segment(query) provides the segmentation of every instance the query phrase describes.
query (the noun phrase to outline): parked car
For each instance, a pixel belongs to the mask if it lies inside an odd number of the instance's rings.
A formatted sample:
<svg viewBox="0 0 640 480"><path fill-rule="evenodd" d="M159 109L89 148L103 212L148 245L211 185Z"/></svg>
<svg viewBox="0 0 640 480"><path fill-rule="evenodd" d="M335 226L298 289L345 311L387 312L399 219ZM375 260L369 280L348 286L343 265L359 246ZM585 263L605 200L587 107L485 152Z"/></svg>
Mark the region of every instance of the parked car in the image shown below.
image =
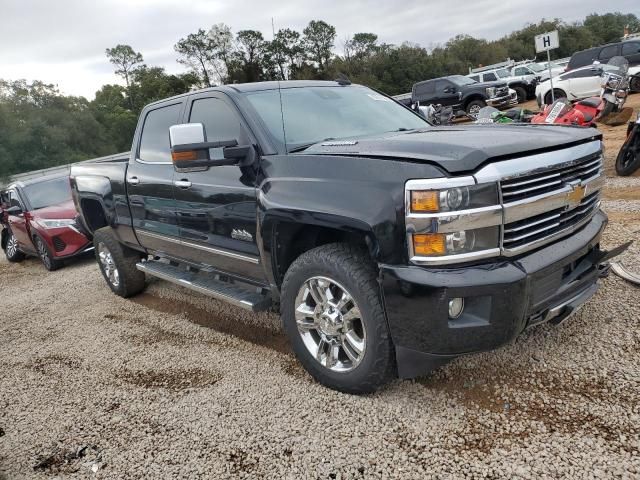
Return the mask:
<svg viewBox="0 0 640 480"><path fill-rule="evenodd" d="M0 194L0 218L2 225L0 240L7 259L11 262L19 262L29 255L39 257L46 269L52 271L61 267L65 260L93 249L93 245L76 222L77 212L72 200L68 175L43 177L11 183Z"/></svg>
<svg viewBox="0 0 640 480"><path fill-rule="evenodd" d="M575 69L564 73L553 79L554 98L566 98L571 101L583 99L590 97L597 96L600 94L603 72L614 72L618 70L616 66L606 65L591 65ZM548 80L539 84L536 88L536 99L539 106L552 103L551 86L551 82Z"/></svg>
<svg viewBox="0 0 640 480"><path fill-rule="evenodd" d="M481 108L488 105L501 109L511 107L511 98L509 94L509 88L504 81L485 82L481 83L461 75L453 75L424 81L414 84L412 90L412 102L424 106L432 104L438 104L451 107L457 117L466 115L472 118L476 118Z"/></svg>
<svg viewBox="0 0 640 480"><path fill-rule="evenodd" d="M535 62L515 65L511 70L512 76L534 75L536 78L538 83L543 82L549 79L549 70L546 64ZM552 66L551 71L551 77L554 77L564 72L565 68L558 66Z"/></svg>
<svg viewBox="0 0 640 480"><path fill-rule="evenodd" d="M571 58L567 66L568 71L595 63L606 64L610 59L616 56L622 56L626 58L629 64L629 74L635 74L640 72L640 38L630 38L620 42L612 43L580 51L574 53ZM640 79L634 78L629 86L632 91L640 91Z"/></svg>
<svg viewBox="0 0 640 480"><path fill-rule="evenodd" d="M315 379L332 388L351 393L371 392L395 376L406 378L424 374L458 355L498 348L518 336L525 328L541 322L565 320L595 293L604 262L622 249L604 252L599 243L608 218L599 210L604 178L601 134L595 129L494 125L430 126L423 118L382 94L347 82L294 81L226 85L185 94L148 105L142 110L129 158L71 167L72 192L83 223L93 238L98 262L109 289L125 298L145 288L145 273L254 311L272 309L281 312L284 329L299 360ZM456 87L476 84L463 76ZM218 220L227 227L217 230Z"/></svg>
<svg viewBox="0 0 640 480"><path fill-rule="evenodd" d="M535 87L537 83L536 75L530 74L519 76L514 76L508 68L499 68L497 69L483 70L479 71L476 69L466 76L477 82L484 82L499 81L506 82L510 89L516 92L516 103L522 103L535 96Z"/></svg>

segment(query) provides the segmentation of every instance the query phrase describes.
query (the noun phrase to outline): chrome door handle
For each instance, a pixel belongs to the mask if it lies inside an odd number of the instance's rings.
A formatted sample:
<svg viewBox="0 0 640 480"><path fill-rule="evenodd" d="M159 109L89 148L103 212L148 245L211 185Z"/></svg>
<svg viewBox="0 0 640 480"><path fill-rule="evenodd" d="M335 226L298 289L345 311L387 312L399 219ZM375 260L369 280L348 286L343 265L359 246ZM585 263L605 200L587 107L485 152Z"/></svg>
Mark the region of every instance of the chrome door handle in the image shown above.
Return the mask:
<svg viewBox="0 0 640 480"><path fill-rule="evenodd" d="M139 178L135 176L133 176L128 179L128 183L131 185L138 185L140 182Z"/></svg>
<svg viewBox="0 0 640 480"><path fill-rule="evenodd" d="M174 185L177 187L181 188L186 189L190 188L192 184L191 182L185 179L181 180L178 180L174 181Z"/></svg>

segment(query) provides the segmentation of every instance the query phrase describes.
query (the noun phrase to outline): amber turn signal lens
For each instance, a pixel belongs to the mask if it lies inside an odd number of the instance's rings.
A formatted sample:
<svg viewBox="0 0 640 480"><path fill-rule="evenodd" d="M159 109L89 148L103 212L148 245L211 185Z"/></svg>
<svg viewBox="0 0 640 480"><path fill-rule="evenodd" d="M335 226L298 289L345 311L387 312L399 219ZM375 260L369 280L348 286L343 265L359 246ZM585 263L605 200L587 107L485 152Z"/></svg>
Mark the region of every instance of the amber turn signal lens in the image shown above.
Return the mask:
<svg viewBox="0 0 640 480"><path fill-rule="evenodd" d="M193 150L192 151L172 152L172 157L173 161L197 160L197 152Z"/></svg>
<svg viewBox="0 0 640 480"><path fill-rule="evenodd" d="M414 234L413 237L414 254L419 256L442 255L446 253L445 240L445 234Z"/></svg>
<svg viewBox="0 0 640 480"><path fill-rule="evenodd" d="M439 195L437 191L411 191L411 210L414 212L435 212L439 211Z"/></svg>

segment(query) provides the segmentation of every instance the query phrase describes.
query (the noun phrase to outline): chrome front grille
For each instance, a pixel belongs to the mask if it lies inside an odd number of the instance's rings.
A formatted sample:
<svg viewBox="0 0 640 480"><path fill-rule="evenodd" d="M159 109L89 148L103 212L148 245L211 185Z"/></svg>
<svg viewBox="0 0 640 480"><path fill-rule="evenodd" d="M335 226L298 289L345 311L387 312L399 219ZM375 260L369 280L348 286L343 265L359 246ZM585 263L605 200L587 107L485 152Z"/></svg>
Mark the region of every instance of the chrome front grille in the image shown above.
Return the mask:
<svg viewBox="0 0 640 480"><path fill-rule="evenodd" d="M602 157L600 153L592 155L590 155L573 163L556 168L536 172L501 181L501 187L503 202L507 203L525 199L551 192L560 188L564 185L574 182L585 181L602 173Z"/></svg>
<svg viewBox="0 0 640 480"><path fill-rule="evenodd" d="M576 208L568 210L564 207L518 221L504 225L503 246L505 250L513 251L524 248L533 243L558 236L565 232L577 228L588 221L596 212L600 204L600 193L597 191L584 197Z"/></svg>
<svg viewBox="0 0 640 480"><path fill-rule="evenodd" d="M601 150L590 152L554 165L512 174L499 180L500 188L504 210L504 223L502 235L501 252L508 256L516 255L549 243L571 233L584 225L593 217L600 207L600 191L604 184L603 159ZM529 158L522 158L523 167Z"/></svg>

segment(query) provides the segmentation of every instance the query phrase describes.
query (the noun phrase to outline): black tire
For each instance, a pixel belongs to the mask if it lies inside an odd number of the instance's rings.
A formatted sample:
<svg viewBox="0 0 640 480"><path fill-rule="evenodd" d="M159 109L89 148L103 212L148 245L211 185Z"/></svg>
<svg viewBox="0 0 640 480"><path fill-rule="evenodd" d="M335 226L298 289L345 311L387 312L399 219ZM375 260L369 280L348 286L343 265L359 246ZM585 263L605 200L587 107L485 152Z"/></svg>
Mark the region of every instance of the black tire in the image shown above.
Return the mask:
<svg viewBox="0 0 640 480"><path fill-rule="evenodd" d="M605 100L604 102L605 104L603 109L598 116L596 120L600 121L604 119L612 113L616 107L616 104Z"/></svg>
<svg viewBox="0 0 640 480"><path fill-rule="evenodd" d="M63 261L55 259L55 258L48 247L44 241L39 235L35 235L33 239L35 247L39 257L42 262L45 269L49 271L53 271L57 270L63 266Z"/></svg>
<svg viewBox="0 0 640 480"><path fill-rule="evenodd" d="M514 87L514 91L516 92L517 96L518 103L523 103L527 101L527 94L526 90L522 87Z"/></svg>
<svg viewBox="0 0 640 480"><path fill-rule="evenodd" d="M633 92L640 92L640 78L638 77L633 77L630 82L630 91Z"/></svg>
<svg viewBox="0 0 640 480"><path fill-rule="evenodd" d="M125 298L135 295L144 290L145 286L145 274L136 269L136 264L141 260L141 253L123 246L114 236L110 227L105 227L96 231L93 239L96 257L100 270L105 280L113 292L118 295ZM108 271L107 264L115 269ZM101 252L103 256L101 259Z"/></svg>
<svg viewBox="0 0 640 480"><path fill-rule="evenodd" d="M5 246L5 255L8 261L15 263L23 261L26 257L26 255L18 249L17 240L10 229L11 228L7 228L7 238ZM10 243L8 242L13 242L10 248Z"/></svg>
<svg viewBox="0 0 640 480"><path fill-rule="evenodd" d="M632 138L623 145L616 158L615 167L617 174L621 176L628 176L634 173L640 166L640 137Z"/></svg>
<svg viewBox="0 0 640 480"><path fill-rule="evenodd" d="M566 94L563 90L557 89L553 89L555 100L557 100L561 98L567 98ZM545 96L544 103L548 105L552 104L553 102L551 91L549 91Z"/></svg>
<svg viewBox="0 0 640 480"><path fill-rule="evenodd" d="M477 117L480 110L481 109L486 106L486 101L477 99L479 100L472 100L466 105L465 109L467 116L475 120Z"/></svg>
<svg viewBox="0 0 640 480"><path fill-rule="evenodd" d="M321 246L304 253L294 261L287 271L282 287L281 310L284 328L296 356L308 372L319 382L328 387L345 393L360 394L373 392L396 376L395 358L394 351L387 325L375 269L366 252L351 245L338 243ZM302 286L315 277L324 277L336 282L346 289L355 303L353 305L359 309L361 326L365 334L366 342L359 363L349 371L334 371L319 362L308 349L298 329L296 318L296 299Z"/></svg>

